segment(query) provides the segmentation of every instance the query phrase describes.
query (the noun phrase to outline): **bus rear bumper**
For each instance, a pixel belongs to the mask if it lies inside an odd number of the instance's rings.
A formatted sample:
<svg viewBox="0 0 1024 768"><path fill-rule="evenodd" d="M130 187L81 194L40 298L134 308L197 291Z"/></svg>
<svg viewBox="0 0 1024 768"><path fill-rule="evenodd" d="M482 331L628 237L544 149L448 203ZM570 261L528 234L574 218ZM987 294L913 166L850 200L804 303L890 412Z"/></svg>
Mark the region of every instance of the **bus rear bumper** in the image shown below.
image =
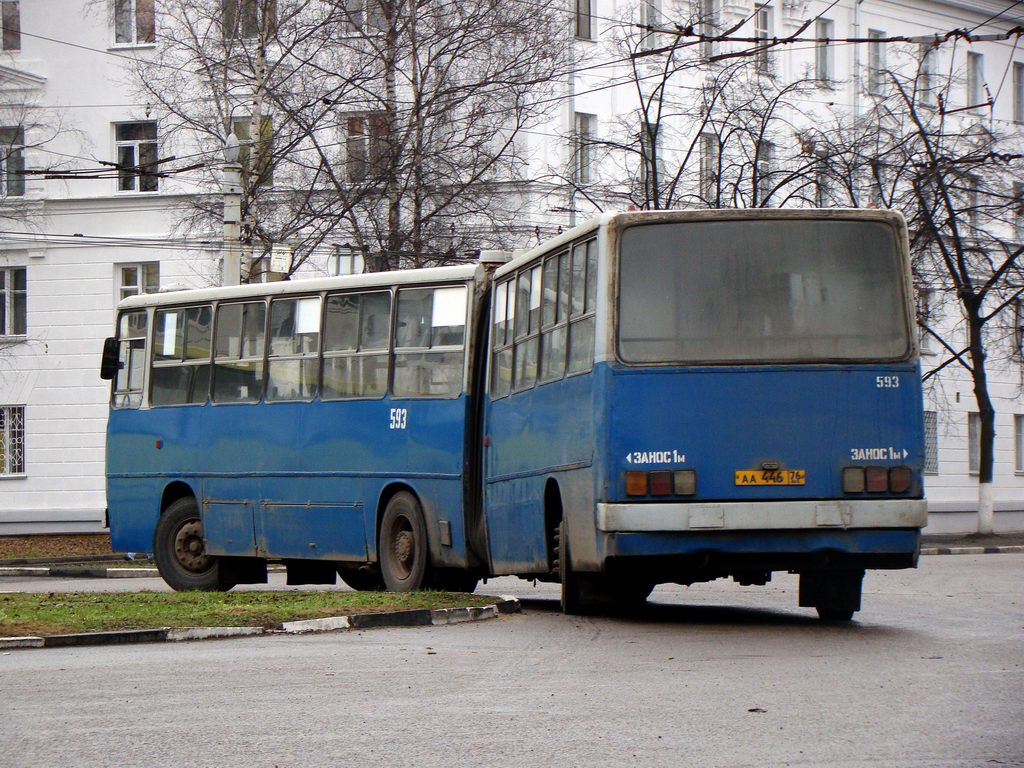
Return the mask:
<svg viewBox="0 0 1024 768"><path fill-rule="evenodd" d="M874 500L834 500L700 503L597 504L596 528L605 533L630 532L709 532L713 531L826 530L861 528L921 528L927 523L927 505L924 499L878 499Z"/></svg>

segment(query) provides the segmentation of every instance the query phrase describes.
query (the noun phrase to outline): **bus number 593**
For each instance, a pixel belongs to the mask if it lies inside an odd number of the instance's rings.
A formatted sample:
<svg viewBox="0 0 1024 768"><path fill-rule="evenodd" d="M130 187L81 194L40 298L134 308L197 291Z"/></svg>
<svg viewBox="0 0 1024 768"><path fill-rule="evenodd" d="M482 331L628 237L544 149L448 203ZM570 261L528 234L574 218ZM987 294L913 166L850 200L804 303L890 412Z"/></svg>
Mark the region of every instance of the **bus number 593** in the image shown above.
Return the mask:
<svg viewBox="0 0 1024 768"><path fill-rule="evenodd" d="M390 429L405 429L407 425L407 409L403 408L392 408L390 411Z"/></svg>

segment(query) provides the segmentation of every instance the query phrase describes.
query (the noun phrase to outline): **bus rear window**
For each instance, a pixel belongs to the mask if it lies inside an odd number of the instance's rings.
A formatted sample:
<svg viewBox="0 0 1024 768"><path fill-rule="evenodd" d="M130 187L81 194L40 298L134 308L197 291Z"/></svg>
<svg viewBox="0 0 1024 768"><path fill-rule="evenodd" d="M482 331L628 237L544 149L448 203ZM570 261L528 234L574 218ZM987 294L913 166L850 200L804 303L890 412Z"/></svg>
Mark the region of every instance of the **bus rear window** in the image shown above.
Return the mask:
<svg viewBox="0 0 1024 768"><path fill-rule="evenodd" d="M621 234L618 352L622 361L634 363L671 363L809 362L899 359L908 355L910 344L904 305L904 283L894 230L887 223L862 221L764 220L683 222L632 226Z"/></svg>

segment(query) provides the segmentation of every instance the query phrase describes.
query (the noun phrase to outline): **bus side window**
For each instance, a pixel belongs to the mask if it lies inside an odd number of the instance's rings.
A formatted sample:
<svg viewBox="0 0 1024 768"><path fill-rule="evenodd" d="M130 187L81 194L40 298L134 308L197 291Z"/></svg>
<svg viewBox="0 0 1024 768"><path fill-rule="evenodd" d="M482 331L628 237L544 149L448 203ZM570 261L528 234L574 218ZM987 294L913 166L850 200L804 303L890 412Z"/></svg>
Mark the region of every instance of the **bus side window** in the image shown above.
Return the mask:
<svg viewBox="0 0 1024 768"><path fill-rule="evenodd" d="M587 371L592 367L594 357L595 319L597 288L597 259L596 242L592 240L576 245L573 249L572 262L571 311L570 319L568 372L573 373Z"/></svg>
<svg viewBox="0 0 1024 768"><path fill-rule="evenodd" d="M270 329L266 401L311 401L317 392L320 318L320 296L291 299L276 299L271 302Z"/></svg>
<svg viewBox="0 0 1024 768"><path fill-rule="evenodd" d="M516 325L514 389L518 390L531 387L536 382L541 311L541 277L542 267L538 266L524 270L519 274L517 294L517 318Z"/></svg>
<svg viewBox="0 0 1024 768"><path fill-rule="evenodd" d="M114 383L112 403L113 408L140 408L142 401L144 374L146 363L146 350L148 323L146 310L123 313L119 320L117 333L119 357L119 368Z"/></svg>
<svg viewBox="0 0 1024 768"><path fill-rule="evenodd" d="M245 402L257 402L262 394L264 360L263 362L266 308L263 301L218 305L215 342L213 400L222 403Z"/></svg>
<svg viewBox="0 0 1024 768"><path fill-rule="evenodd" d="M542 326L541 332L539 381L544 382L558 379L563 376L566 366L567 313L569 297L569 252L564 252L545 260L543 270Z"/></svg>
<svg viewBox="0 0 1024 768"><path fill-rule="evenodd" d="M323 380L320 399L327 400L382 397L386 393L388 378L388 348L390 335L391 293L384 291L361 294L344 294L328 296L325 306Z"/></svg>
<svg viewBox="0 0 1024 768"><path fill-rule="evenodd" d="M437 397L453 397L462 392L464 374L464 347L467 301L467 291L465 286L430 289L403 289L398 292L395 335L395 365L393 395L400 397L432 396Z"/></svg>
<svg viewBox="0 0 1024 768"><path fill-rule="evenodd" d="M153 363L150 403L155 406L205 403L208 397L210 370L212 311L209 305L156 311L155 315Z"/></svg>
<svg viewBox="0 0 1024 768"><path fill-rule="evenodd" d="M491 398L500 398L508 395L511 389L513 351L512 346L515 311L514 279L508 279L497 286L495 293L494 323L491 342L493 348L491 394Z"/></svg>

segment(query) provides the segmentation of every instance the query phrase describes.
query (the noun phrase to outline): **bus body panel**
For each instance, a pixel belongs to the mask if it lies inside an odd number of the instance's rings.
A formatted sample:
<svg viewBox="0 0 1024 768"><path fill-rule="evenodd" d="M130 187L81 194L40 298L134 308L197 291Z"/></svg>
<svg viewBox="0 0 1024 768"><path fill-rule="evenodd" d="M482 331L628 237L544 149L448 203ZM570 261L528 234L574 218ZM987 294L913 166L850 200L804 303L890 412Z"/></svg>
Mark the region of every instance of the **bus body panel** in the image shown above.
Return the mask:
<svg viewBox="0 0 1024 768"><path fill-rule="evenodd" d="M594 373L585 373L549 383L488 403L485 424L485 507L492 570L496 573L529 573L545 569L548 561L548 542L544 516L545 489L549 478L557 483L565 512L581 512L592 518L594 495L592 469L597 435L593 395Z"/></svg>
<svg viewBox="0 0 1024 768"><path fill-rule="evenodd" d="M462 474L465 449L466 397L447 400L391 399L365 401L188 406L112 411L108 432L108 491L114 548L129 551L149 551L164 489L170 483L182 479L198 493L209 553L222 555L351 560L365 561L376 556L376 527L380 500L388 487L399 484L414 491L420 499L435 560L452 567L466 564ZM448 522L451 544L441 546L438 526L441 518ZM152 514L139 514L134 507L144 499Z"/></svg>
<svg viewBox="0 0 1024 768"><path fill-rule="evenodd" d="M720 500L822 499L842 497L842 468L849 466L905 466L911 468L915 483L907 495L920 497L924 447L918 368L915 364L844 367L780 367L637 369L611 369L608 456L608 501L638 500L625 496L624 479L627 470L695 469L697 476L696 495L675 501ZM760 470L765 465L806 472L803 485L737 485L735 473L742 470ZM645 496L644 501L669 500ZM852 497L867 498L875 495L863 493Z"/></svg>

